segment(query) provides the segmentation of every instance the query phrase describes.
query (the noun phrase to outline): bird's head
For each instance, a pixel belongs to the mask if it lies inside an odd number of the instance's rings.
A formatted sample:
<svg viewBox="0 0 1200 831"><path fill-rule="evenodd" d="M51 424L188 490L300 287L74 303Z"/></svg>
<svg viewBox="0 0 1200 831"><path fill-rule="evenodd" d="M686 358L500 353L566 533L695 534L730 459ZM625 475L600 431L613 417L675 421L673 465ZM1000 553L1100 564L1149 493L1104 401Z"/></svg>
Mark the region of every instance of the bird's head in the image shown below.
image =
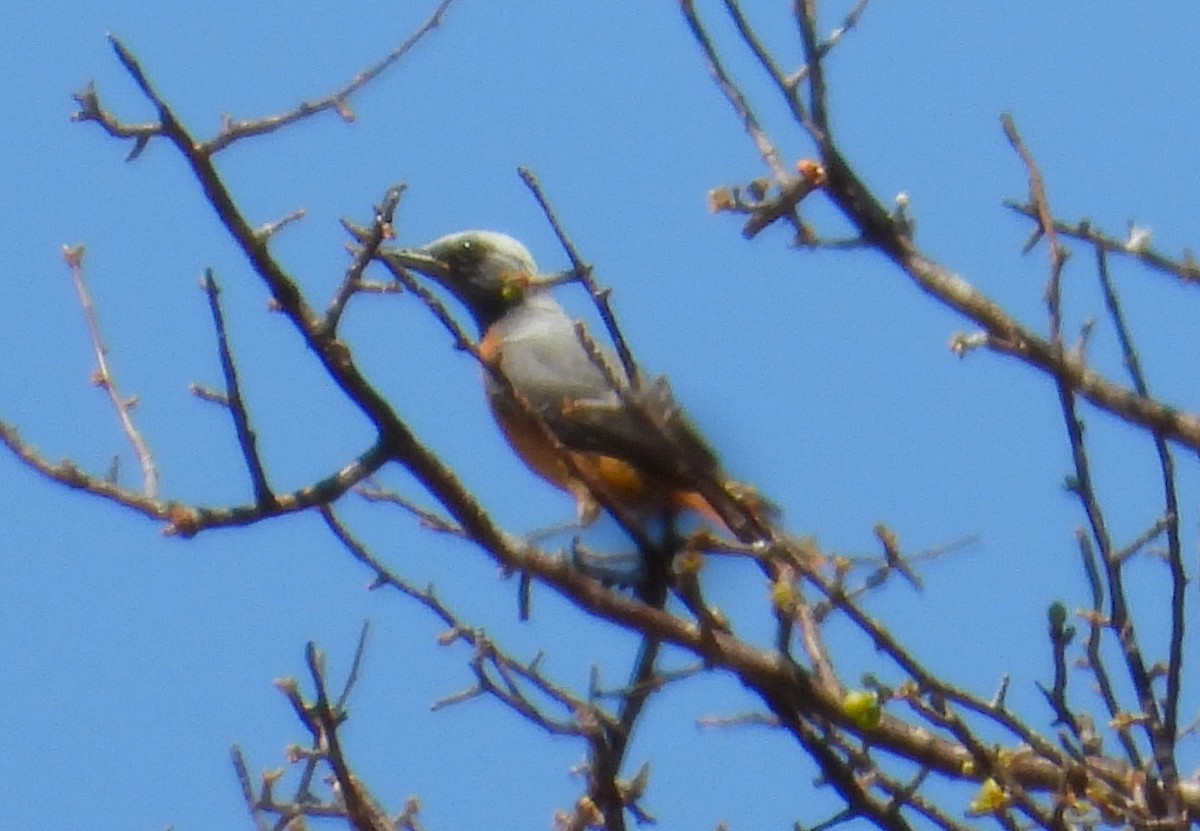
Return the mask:
<svg viewBox="0 0 1200 831"><path fill-rule="evenodd" d="M516 239L495 231L475 230L449 234L418 248L401 250L394 255L403 266L429 276L451 292L466 306L482 332L512 308L520 304L537 276L537 267L529 251Z"/></svg>

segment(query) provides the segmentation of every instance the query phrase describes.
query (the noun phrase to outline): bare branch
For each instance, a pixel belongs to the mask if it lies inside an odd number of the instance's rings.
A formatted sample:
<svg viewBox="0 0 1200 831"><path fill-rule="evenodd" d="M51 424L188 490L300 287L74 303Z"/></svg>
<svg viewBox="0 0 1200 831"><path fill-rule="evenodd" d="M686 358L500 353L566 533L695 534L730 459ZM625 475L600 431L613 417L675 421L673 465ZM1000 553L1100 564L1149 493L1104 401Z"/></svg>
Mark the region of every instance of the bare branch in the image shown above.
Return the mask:
<svg viewBox="0 0 1200 831"><path fill-rule="evenodd" d="M397 62L430 32L440 26L444 15L454 0L440 0L428 18L407 38L375 64L357 74L340 88L320 98L303 101L292 110L276 115L244 120L227 119L220 132L211 139L197 146L197 151L204 155L211 155L222 150L234 142L245 138L266 134L321 112L332 110L344 120L351 121L355 117L348 104L351 96Z"/></svg>
<svg viewBox="0 0 1200 831"><path fill-rule="evenodd" d="M903 829L920 820L956 831L964 826L919 793L927 780L974 780L994 788L995 800L979 803L1003 827L1066 828L1077 803L1141 828L1200 809L1200 788L1178 779L1173 756L1182 658L1185 586L1171 441L1200 450L1200 416L1175 409L1151 396L1106 269L1107 243L1095 240L1101 281L1133 381L1128 389L1088 367L1084 348L1064 349L1062 271L1066 256L1037 165L1007 116L1004 127L1029 174L1029 213L1049 242L1051 262L1046 292L1050 334L1044 338L917 247L902 205L892 212L861 181L830 135L832 116L822 59L862 15L866 0L855 3L841 27L823 41L817 35L816 0L792 0L806 64L788 76L762 44L737 0L723 0L739 36L781 94L802 135L819 147L820 161L792 176L688 0L679 4L721 93L729 101L775 180L734 194L722 210L748 215L745 228L750 237L780 219L794 227L799 245L832 247L799 219L799 202L819 188L853 225L849 245L882 251L921 289L983 329L956 342L961 350L981 345L1024 361L1056 384L1075 464L1072 486L1087 514L1091 535L1079 539L1093 594L1088 642L1089 668L1127 759L1106 757L1087 713L1073 709L1068 694L1068 652L1074 634L1061 608L1052 612L1050 635L1055 680L1045 696L1063 729L1057 737L1041 734L1007 708L1007 678L987 701L935 674L859 600L896 574L920 585L893 532L879 528L883 554L873 569L818 552L813 543L785 536L769 522L729 523L739 540L712 547L766 571L779 632L769 649L742 639L705 602L697 576L703 538L692 536L655 547L634 518L618 517L639 544L648 576L634 598L608 588L569 560L505 533L360 372L347 345L336 337L341 315L372 261L384 262L398 282L418 295L450 331L457 347L471 354L526 412L533 413L440 304L383 251L401 190L389 190L368 228L345 224L356 241L348 269L323 315L314 310L294 279L271 255L267 242L283 221L256 226L239 210L210 157L237 139L262 134L328 108L349 119L348 97L389 65L436 24L451 0L443 0L426 26L380 63L335 92L279 116L227 124L207 143L194 139L127 49L113 40L119 59L157 111L158 122L127 126L103 111L93 88L79 96L79 120L94 121L111 135L135 141L133 156L152 138L166 138L182 155L220 220L330 378L374 427L376 443L352 464L310 487L279 497L269 487L239 391L214 281L207 280L231 411L257 496L255 505L199 509L135 494L64 464L50 464L0 422L0 437L26 464L52 478L168 521L168 532L189 535L221 524L241 524L316 506L333 534L373 575L372 588L389 586L426 607L448 627L442 642L471 644L473 683L442 702L488 695L545 731L585 739L591 750L588 791L564 826L625 828L626 816L650 820L640 803L649 770L621 779L631 733L648 697L669 676L655 668L661 645L673 645L695 657L697 666L733 674L769 708L773 720L811 757L846 804L824 826L864 819L880 827ZM375 489L362 492L404 506L433 528L472 539L505 571L520 573L524 592L535 579L595 616L638 634L643 650L616 715L546 677L538 659L518 661L444 605L432 590L413 587L352 535L329 503L389 461L398 461L430 490L435 511ZM1155 527L1165 529L1173 587L1166 699L1155 702L1159 665L1146 666L1122 585L1126 550L1115 551L1091 477L1078 406L1080 397L1154 434L1162 474L1165 506ZM234 764L251 812L259 826L268 811L285 823L307 816L342 816L360 830L415 826L415 800L390 821L352 774L336 736L362 657L365 633L344 691L332 702L320 652L311 643L307 656L316 702L305 701L294 683L281 685L314 742L296 754L306 762L299 795L307 795L317 764L328 764L336 774L335 799L309 809L275 800L266 777L257 798L240 752ZM823 635L825 621L834 616L888 659L885 670L901 676L892 686L871 676L850 692L877 705L866 715L847 706L848 692ZM520 170L573 264L572 278L586 285L620 353L631 397L643 382L610 308L608 292L595 283L531 172ZM1125 707L1102 657L1101 640L1113 631L1139 703ZM724 497L732 514L746 506L721 482L698 486L715 507ZM667 610L671 582L693 618ZM909 702L911 714L882 710L889 701ZM907 766L903 781L885 763L885 755ZM1153 763L1143 764L1143 730L1153 749ZM1145 239L1125 244L1141 260ZM594 495L606 507L604 487L597 482Z"/></svg>
<svg viewBox="0 0 1200 831"><path fill-rule="evenodd" d="M256 236L260 239L264 241L268 240L282 229L288 225L297 222L305 217L307 212L304 208L299 208L292 211L280 218L264 224L255 231Z"/></svg>
<svg viewBox="0 0 1200 831"><path fill-rule="evenodd" d="M815 0L793 0L793 15L796 20L806 61L807 77L809 92L809 104L812 114L812 120L817 132L811 133L820 146L830 141L829 124L826 100L826 87L822 63L824 54L818 42Z"/></svg>
<svg viewBox="0 0 1200 831"><path fill-rule="evenodd" d="M571 261L574 274L587 290L601 317L617 351L630 386L636 389L640 383L640 374L632 353L617 323L609 302L611 288L601 288L594 280L592 268L584 263L575 246L568 236L534 174L528 168L520 167L517 172L534 196Z"/></svg>
<svg viewBox="0 0 1200 831"><path fill-rule="evenodd" d="M588 702L547 679L536 665L537 661L527 663L516 660L497 647L482 630L465 622L437 597L432 588L417 588L388 567L345 527L330 508L326 506L319 510L330 530L355 559L367 566L374 574L372 588L387 586L418 602L437 617L448 629L439 641L445 645L461 640L476 649L470 665L477 676L475 685L442 701L442 705L485 694L493 695L511 709L552 734L563 735L585 735L575 718L576 714L593 709ZM569 715L567 719L551 717L528 697L521 685L528 686L557 705ZM499 683L492 675L492 671L499 675Z"/></svg>
<svg viewBox="0 0 1200 831"><path fill-rule="evenodd" d="M415 502L392 490L381 487L369 479L368 481L356 488L356 494L371 502L383 502L395 505L416 516L422 526L432 530L465 538L466 534L461 527L442 515L419 506Z"/></svg>
<svg viewBox="0 0 1200 831"><path fill-rule="evenodd" d="M366 267L376 255L383 242L392 236L391 228L395 210L406 187L402 182L388 189L381 204L376 206L372 223L369 229L364 229L343 219L343 226L356 240L358 244L354 249L351 263L337 291L328 306L323 326L326 332L331 334L335 332L346 304L351 296L363 287L362 276Z"/></svg>
<svg viewBox="0 0 1200 831"><path fill-rule="evenodd" d="M234 424L239 444L250 475L254 490L256 503L265 510L272 510L276 504L275 497L268 483L264 467L257 451L257 437L252 427L241 395L237 372L229 345L224 317L219 300L219 288L211 269L207 269L201 284L207 297L217 336L220 361L226 389L225 395Z"/></svg>
<svg viewBox="0 0 1200 831"><path fill-rule="evenodd" d="M1032 155L1022 141L1011 114L1005 112L1001 117L1001 122L1007 138L1020 157L1028 173L1029 185L1029 200L1036 210L1039 223L1039 233L1045 235L1048 242L1050 261L1050 272L1045 292L1050 318L1050 337L1051 347L1061 352L1062 348L1061 317L1061 273L1067 257L1066 250L1059 244L1046 195L1042 175ZM1060 390L1064 388L1060 377Z"/></svg>
<svg viewBox="0 0 1200 831"><path fill-rule="evenodd" d="M162 135L174 145L187 162L218 217L270 291L277 308L293 323L332 380L377 427L381 445L428 487L455 515L457 520L491 551L509 550L507 540L449 468L437 456L424 447L383 396L368 383L354 363L348 348L327 332L290 275L272 257L264 241L254 232L214 167L209 153L202 152L163 98L155 90L135 58L123 44L113 38L113 46L120 61L159 113Z"/></svg>
<svg viewBox="0 0 1200 831"><path fill-rule="evenodd" d="M1161 474L1164 499L1164 515L1168 540L1168 560L1172 581L1170 638L1167 683L1162 730L1157 752L1163 752L1165 743L1172 742L1177 733L1178 711L1183 655L1187 579L1182 556L1174 458L1164 436L1155 430L1153 436ZM1126 367L1139 396L1149 397L1149 388L1114 286L1108 272L1105 249L1096 244L1097 271L1105 299L1106 307L1117 331ZM1172 761L1163 772L1169 792L1173 790L1174 767ZM1120 561L1120 552L1114 552L1114 557Z"/></svg>
<svg viewBox="0 0 1200 831"><path fill-rule="evenodd" d="M148 122L140 124L125 124L113 117L100 106L94 84L90 82L82 92L74 94L73 98L80 109L71 115L71 120L77 122L92 122L98 124L106 133L116 138L130 138L134 140L134 145L125 160L132 161L143 151L152 137L162 135L163 129L160 122Z"/></svg>
<svg viewBox="0 0 1200 831"><path fill-rule="evenodd" d="M132 410L136 403L136 397L123 396L117 388L116 381L107 358L108 349L103 341L93 302L84 280L83 265L84 247L80 246L63 246L63 255L71 274L84 315L97 364L97 369L92 378L94 384L104 389L113 405L124 432L134 450L143 474L143 494L150 500L156 499L158 490L158 473L152 454L140 432L133 423Z"/></svg>
<svg viewBox="0 0 1200 831"><path fill-rule="evenodd" d="M1091 243L1106 253L1131 257L1150 269L1175 276L1186 284L1200 284L1200 266L1189 251L1178 258L1174 258L1153 249L1138 238L1131 236L1121 239L1093 227L1089 220L1084 219L1074 223L1053 219L1053 227L1058 234ZM1035 207L1013 200L1004 200L1003 204L1016 213L1037 220L1038 216Z"/></svg>
<svg viewBox="0 0 1200 831"><path fill-rule="evenodd" d="M718 87L738 115L744 128L755 144L763 161L771 171L775 179L781 186L789 180L789 175L777 149L763 128L745 96L726 70L711 39L696 13L692 0L682 0L680 8L696 40L703 50L710 73ZM765 51L759 47L759 54L765 55Z"/></svg>

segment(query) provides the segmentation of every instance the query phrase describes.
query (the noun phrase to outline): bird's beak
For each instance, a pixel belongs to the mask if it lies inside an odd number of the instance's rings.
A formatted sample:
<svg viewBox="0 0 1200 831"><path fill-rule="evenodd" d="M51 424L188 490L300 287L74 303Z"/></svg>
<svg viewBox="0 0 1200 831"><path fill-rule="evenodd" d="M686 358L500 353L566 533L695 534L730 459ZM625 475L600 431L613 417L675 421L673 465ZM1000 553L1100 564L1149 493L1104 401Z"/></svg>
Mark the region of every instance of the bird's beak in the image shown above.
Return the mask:
<svg viewBox="0 0 1200 831"><path fill-rule="evenodd" d="M444 281L450 277L450 268L448 264L432 256L425 249L402 249L391 252L390 257L403 268L414 270L439 281Z"/></svg>

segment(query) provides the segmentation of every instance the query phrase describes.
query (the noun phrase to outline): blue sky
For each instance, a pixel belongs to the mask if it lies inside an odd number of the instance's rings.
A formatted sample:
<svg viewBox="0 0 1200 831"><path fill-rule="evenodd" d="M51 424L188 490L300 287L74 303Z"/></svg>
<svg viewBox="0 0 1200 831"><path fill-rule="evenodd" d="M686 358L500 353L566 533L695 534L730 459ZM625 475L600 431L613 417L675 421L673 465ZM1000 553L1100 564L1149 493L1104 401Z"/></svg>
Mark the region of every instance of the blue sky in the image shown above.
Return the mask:
<svg viewBox="0 0 1200 831"><path fill-rule="evenodd" d="M874 553L872 523L887 521L910 551L974 535L979 542L926 568L923 594L894 585L871 599L871 611L903 633L927 663L983 695L1011 671L1011 700L1044 725L1033 682L1050 678L1043 617L1049 601L1084 602L1071 535L1082 517L1060 486L1070 463L1052 387L1011 362L981 354L959 361L945 345L965 324L927 299L878 255L795 251L778 228L746 243L736 220L705 211L706 190L762 174L756 152L711 82L674 4L459 2L439 32L353 100L354 124L326 115L224 152L219 163L244 212L261 224L303 206L307 218L279 233L273 248L316 303L324 304L347 264L340 216L365 221L390 183L408 182L395 230L406 245L466 227L492 227L522 238L547 271L568 264L515 168L531 166L603 284L643 365L664 373L733 470L782 504L789 528L842 553ZM183 541L162 538L154 523L48 483L0 455L4 563L0 578L1 779L11 828L220 828L246 823L227 748L239 741L257 771L280 764L283 744L304 738L271 680L303 673L303 643L318 640L344 670L364 618L374 629L347 736L351 758L388 806L418 793L429 828L542 827L583 788L567 774L583 747L544 736L484 699L430 714L430 703L471 683L463 649L436 646L439 625L413 603L365 590L368 577L309 515ZM432 3L12 4L0 25L0 309L0 414L46 454L101 472L118 453L128 483L137 470L103 393L87 384L94 362L60 246L80 242L120 389L140 398L135 417L157 456L165 493L188 503L241 503L251 495L227 415L188 394L187 383L219 384L214 338L197 276L215 269L270 477L284 491L321 477L364 448L371 438L278 316L169 146L153 142L138 160L92 125L71 124L71 94L93 79L105 105L127 121L152 115L106 45L106 31L122 38L194 133L211 135L221 117L271 114L335 88L408 35ZM842 149L880 195L909 194L920 245L1036 327L1044 328L1045 251L1019 255L1028 227L999 204L1025 193L1024 173L1000 131L998 114L1010 110L1044 170L1054 211L1120 232L1130 219L1153 228L1155 245L1174 253L1195 242L1199 194L1194 100L1200 9L1181 1L1141 8L1109 3L891 4L877 0L827 64ZM475 368L413 297L362 297L352 302L344 332L365 372L508 529L529 530L569 517L571 504L513 460L486 414ZM694 719L753 707L731 679L705 676L653 700L630 758L654 766L648 805L668 827L766 828L819 820L830 796L809 787L814 771L788 742L759 730L697 730ZM345 516L382 557L419 584L432 580L445 600L519 656L545 649L548 672L582 689L594 663L612 685L624 680L636 643L538 591L531 623L515 621L515 589L471 546L421 531L408 517L346 499ZM1188 290L1123 262L1113 265L1155 389L1171 402L1194 409L1200 368L1181 347L1195 337ZM1150 444L1110 418L1089 420L1097 478L1118 541L1138 535L1160 510ZM787 157L809 153L711 3L700 5ZM723 562L705 571L706 592L753 633L766 589L757 575ZM1103 311L1085 251L1067 269L1068 333ZM1148 560L1132 567L1151 645L1161 644L1162 569ZM784 3L747 3L783 63L799 60ZM830 629L844 674L894 672L843 625ZM1101 323L1090 347L1096 365L1118 371L1112 328ZM1181 453L1183 505L1196 505L1196 470ZM807 215L832 234L842 226L817 199ZM389 471L385 483L421 495L402 472ZM563 301L589 315L582 293L567 287ZM1194 563L1195 513L1189 509L1184 534ZM849 4L827 4L826 30Z"/></svg>

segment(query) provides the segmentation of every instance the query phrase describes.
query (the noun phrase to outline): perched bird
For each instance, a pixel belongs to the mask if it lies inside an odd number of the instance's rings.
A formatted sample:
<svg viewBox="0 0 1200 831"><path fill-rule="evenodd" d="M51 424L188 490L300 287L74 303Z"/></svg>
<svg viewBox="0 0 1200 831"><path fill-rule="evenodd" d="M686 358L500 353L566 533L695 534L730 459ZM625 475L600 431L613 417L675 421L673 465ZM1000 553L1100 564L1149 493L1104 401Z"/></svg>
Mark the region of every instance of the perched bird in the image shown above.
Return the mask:
<svg viewBox="0 0 1200 831"><path fill-rule="evenodd" d="M721 516L696 488L701 476L728 483L718 460L675 401L665 379L643 379L633 386L615 355L603 347L589 354L571 318L553 297L528 250L517 240L502 233L480 230L448 234L420 248L403 250L393 255L402 266L423 273L445 287L465 306L479 328L479 352L511 385L511 389L490 370L483 377L491 410L508 443L534 472L574 496L580 525L594 521L601 507L594 491L640 520L674 511L693 511L724 525Z"/></svg>

